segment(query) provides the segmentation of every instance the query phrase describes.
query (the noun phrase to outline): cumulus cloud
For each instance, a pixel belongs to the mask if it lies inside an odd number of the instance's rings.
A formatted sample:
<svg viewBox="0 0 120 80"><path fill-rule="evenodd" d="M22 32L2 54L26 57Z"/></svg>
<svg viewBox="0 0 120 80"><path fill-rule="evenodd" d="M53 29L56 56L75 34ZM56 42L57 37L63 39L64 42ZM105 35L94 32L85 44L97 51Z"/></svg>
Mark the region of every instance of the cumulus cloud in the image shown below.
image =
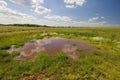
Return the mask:
<svg viewBox="0 0 120 80"><path fill-rule="evenodd" d="M75 21L70 18L71 17L65 16L57 16L55 15L53 16L48 15L44 17L44 18L48 19L48 23L51 23L48 25L55 26L74 26L78 27L83 26L105 26L107 22L105 21L99 21L98 19L100 18L101 20L101 17L95 17L91 18L86 21Z"/></svg>
<svg viewBox="0 0 120 80"><path fill-rule="evenodd" d="M45 18L49 20L60 21L71 21L71 18L67 16L58 16L56 15L52 16L48 15L43 18Z"/></svg>
<svg viewBox="0 0 120 80"><path fill-rule="evenodd" d="M98 20L100 18L98 17L94 17L92 18L91 18L87 21L91 22L94 22Z"/></svg>
<svg viewBox="0 0 120 80"><path fill-rule="evenodd" d="M105 21L95 22L83 21L73 21L73 24L71 25L76 26L93 26L91 27L98 26L105 26L107 22Z"/></svg>
<svg viewBox="0 0 120 80"><path fill-rule="evenodd" d="M15 23L28 23L34 21L32 20L36 20L36 18L32 16L28 15L24 13L18 12L7 7L7 3L4 1L1 2L0 0L0 24L4 24ZM2 5L1 6L1 4L2 4Z"/></svg>
<svg viewBox="0 0 120 80"><path fill-rule="evenodd" d="M104 19L106 17L101 16L101 19Z"/></svg>
<svg viewBox="0 0 120 80"><path fill-rule="evenodd" d="M99 22L95 22L81 21L73 21L75 20L67 21L57 21L49 20L45 20L43 21L42 22L42 23L50 26L67 26L78 27L85 26L83 27L93 26L91 27L98 26L105 26L106 24L106 22L105 21Z"/></svg>
<svg viewBox="0 0 120 80"><path fill-rule="evenodd" d="M25 6L31 6L35 4L33 1L34 0L9 0L12 1L14 3L15 3Z"/></svg>
<svg viewBox="0 0 120 80"><path fill-rule="evenodd" d="M1 0L0 3L0 7L8 6L7 5L7 3L5 1Z"/></svg>
<svg viewBox="0 0 120 80"><path fill-rule="evenodd" d="M101 20L105 18L102 16L100 17L93 17L88 20L90 22L96 22Z"/></svg>
<svg viewBox="0 0 120 80"><path fill-rule="evenodd" d="M44 0L9 0L15 3L20 4L26 6L31 6L35 5L39 3L44 3Z"/></svg>
<svg viewBox="0 0 120 80"><path fill-rule="evenodd" d="M75 6L79 6L83 6L83 5L85 2L85 0L64 0L64 1L66 4L66 8L71 8L71 5L73 9L74 8L75 8ZM73 4L74 6L74 7L73 8ZM68 5L69 5L69 6L68 7Z"/></svg>
<svg viewBox="0 0 120 80"><path fill-rule="evenodd" d="M75 5L67 5L64 7L69 8L75 8Z"/></svg>
<svg viewBox="0 0 120 80"><path fill-rule="evenodd" d="M11 1L18 4L25 6L27 6L31 8L30 10L33 11L38 14L44 14L52 12L50 11L52 10L47 8L40 5L44 3L44 0L9 0Z"/></svg>
<svg viewBox="0 0 120 80"><path fill-rule="evenodd" d="M37 19L36 17L23 13L17 11L12 9L7 6L8 4L4 1L6 0L1 0L0 3L0 24L38 24L43 25L58 26L103 26L107 23L104 21L99 21L99 19L104 19L104 18L103 16L99 17L95 17L91 18L87 21L75 21L71 19L71 18L67 16L53 15L54 16L48 15L44 17L46 19ZM41 11L43 10L38 10Z"/></svg>
<svg viewBox="0 0 120 80"><path fill-rule="evenodd" d="M34 12L38 13L36 14L41 14L50 13L51 11L51 9L46 8L42 6L39 6L35 8Z"/></svg>

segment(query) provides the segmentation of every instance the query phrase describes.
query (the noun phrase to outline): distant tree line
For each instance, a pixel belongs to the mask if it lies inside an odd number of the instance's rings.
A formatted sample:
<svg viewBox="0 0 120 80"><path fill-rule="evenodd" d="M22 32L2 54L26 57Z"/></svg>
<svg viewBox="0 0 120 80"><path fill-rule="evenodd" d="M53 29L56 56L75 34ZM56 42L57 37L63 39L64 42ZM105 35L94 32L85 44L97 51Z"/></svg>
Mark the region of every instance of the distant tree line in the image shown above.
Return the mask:
<svg viewBox="0 0 120 80"><path fill-rule="evenodd" d="M23 26L28 27L50 27L46 25L42 25L32 24L0 24L0 26L21 26L25 27Z"/></svg>
<svg viewBox="0 0 120 80"><path fill-rule="evenodd" d="M85 28L82 26L77 26L79 27L71 26L52 26L44 25L32 24L0 24L0 26L16 26L20 27L18 26L23 27L39 27L52 28L79 28L77 27ZM86 25L86 27L87 27L87 26Z"/></svg>

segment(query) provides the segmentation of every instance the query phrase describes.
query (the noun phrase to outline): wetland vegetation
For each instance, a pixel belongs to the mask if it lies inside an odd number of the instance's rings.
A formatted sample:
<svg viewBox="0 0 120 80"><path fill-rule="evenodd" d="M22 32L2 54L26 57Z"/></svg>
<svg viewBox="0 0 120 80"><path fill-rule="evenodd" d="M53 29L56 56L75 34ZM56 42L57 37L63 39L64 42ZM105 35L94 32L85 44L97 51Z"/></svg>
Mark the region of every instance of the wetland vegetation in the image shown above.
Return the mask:
<svg viewBox="0 0 120 80"><path fill-rule="evenodd" d="M59 28L47 27L34 27L6 26L0 26L0 79L3 80L30 80L34 79L49 80L119 80L120 78L120 28L118 27L112 28L114 27L94 27L88 28L90 27L70 28L65 28L57 27ZM26 42L31 42L35 40L40 40L46 38L51 38L55 37L64 38L68 39L83 40L88 43L94 45L97 49L93 52L89 54L85 53L81 53L77 55L78 57L77 59L73 59L69 57L66 53L60 52L56 55L54 56L50 56L46 53L44 52L40 52L34 59L22 60L16 60L15 57L19 57L20 53L19 51L12 51L14 52L10 53L7 51L12 48L11 47L13 44L15 48L18 48L24 46ZM77 44L73 44L74 47Z"/></svg>

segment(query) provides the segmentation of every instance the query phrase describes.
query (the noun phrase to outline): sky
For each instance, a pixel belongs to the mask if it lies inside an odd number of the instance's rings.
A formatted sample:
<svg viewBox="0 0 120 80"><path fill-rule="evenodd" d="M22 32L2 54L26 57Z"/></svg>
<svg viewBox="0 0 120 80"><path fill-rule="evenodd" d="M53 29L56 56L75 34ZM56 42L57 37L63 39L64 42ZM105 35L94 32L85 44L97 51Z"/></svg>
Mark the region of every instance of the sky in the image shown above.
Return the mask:
<svg viewBox="0 0 120 80"><path fill-rule="evenodd" d="M120 0L0 0L0 24L35 24L53 26L120 26Z"/></svg>

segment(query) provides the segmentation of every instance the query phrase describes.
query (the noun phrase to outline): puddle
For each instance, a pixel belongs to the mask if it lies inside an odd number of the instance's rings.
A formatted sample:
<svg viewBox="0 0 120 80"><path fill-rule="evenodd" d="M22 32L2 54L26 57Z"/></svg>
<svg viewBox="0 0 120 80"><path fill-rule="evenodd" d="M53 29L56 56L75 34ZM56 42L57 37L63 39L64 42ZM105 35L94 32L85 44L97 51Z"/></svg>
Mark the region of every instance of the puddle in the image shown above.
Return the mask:
<svg viewBox="0 0 120 80"><path fill-rule="evenodd" d="M16 58L19 59L30 59L36 57L38 53L39 54L41 52L45 52L49 55L51 56L55 56L56 55L60 52L66 53L70 58L77 58L77 55L81 53L91 53L95 51L95 47L93 45L81 40L68 39L64 38L45 38L41 40L33 40L35 41L25 43L24 46L23 46L19 48L20 56Z"/></svg>

